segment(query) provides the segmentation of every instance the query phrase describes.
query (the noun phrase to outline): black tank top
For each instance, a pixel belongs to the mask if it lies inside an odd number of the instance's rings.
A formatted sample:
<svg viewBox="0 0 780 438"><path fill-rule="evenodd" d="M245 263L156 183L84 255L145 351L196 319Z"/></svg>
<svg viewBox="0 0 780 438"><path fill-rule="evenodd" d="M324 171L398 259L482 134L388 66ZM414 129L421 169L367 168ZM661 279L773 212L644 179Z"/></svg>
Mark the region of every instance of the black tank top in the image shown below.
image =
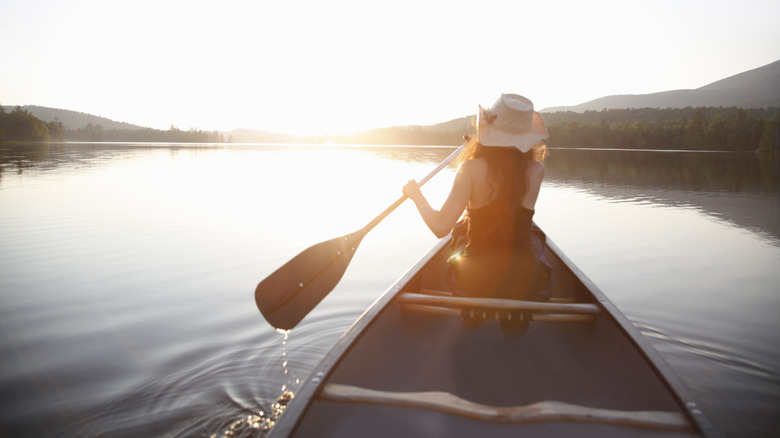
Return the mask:
<svg viewBox="0 0 780 438"><path fill-rule="evenodd" d="M450 265L454 274L453 285L453 292L457 295L521 299L525 297L534 276L537 259L531 243L531 230L534 211L520 207L512 214L510 208L501 203L495 201L479 209L467 209L466 245L464 249L456 249L457 256L450 259Z"/></svg>
<svg viewBox="0 0 780 438"><path fill-rule="evenodd" d="M530 237L533 217L535 212L522 206L514 208L514 214L511 214L510 207L494 201L485 206L477 209L467 209L468 226L466 254L473 255L509 251L516 254L531 251Z"/></svg>

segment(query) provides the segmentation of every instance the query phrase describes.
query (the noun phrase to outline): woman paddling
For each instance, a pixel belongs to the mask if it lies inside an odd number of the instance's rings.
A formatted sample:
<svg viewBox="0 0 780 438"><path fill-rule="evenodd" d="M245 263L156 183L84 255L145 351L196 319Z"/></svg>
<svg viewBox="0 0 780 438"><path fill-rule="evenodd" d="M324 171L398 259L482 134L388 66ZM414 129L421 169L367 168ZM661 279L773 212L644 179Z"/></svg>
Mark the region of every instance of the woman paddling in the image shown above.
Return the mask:
<svg viewBox="0 0 780 438"><path fill-rule="evenodd" d="M477 124L477 135L469 140L449 196L439 210L433 209L414 180L408 182L403 188L404 194L413 200L424 221L434 234L440 237L453 233L453 253L448 274L454 294L466 296L520 299L541 301L549 298L550 269L541 250L543 236L531 221L545 171L543 161L547 151L541 141L548 136L542 116L534 111L533 103L525 97L513 94L502 94L489 111L480 106Z"/></svg>

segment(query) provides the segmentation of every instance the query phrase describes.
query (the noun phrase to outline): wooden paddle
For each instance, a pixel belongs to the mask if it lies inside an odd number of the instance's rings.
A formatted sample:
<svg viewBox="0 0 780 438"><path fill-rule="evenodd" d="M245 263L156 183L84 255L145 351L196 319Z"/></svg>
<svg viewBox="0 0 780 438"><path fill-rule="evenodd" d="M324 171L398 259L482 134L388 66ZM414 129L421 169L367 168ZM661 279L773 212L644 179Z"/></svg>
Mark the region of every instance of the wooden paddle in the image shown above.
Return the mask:
<svg viewBox="0 0 780 438"><path fill-rule="evenodd" d="M358 246L366 234L408 198L404 195L364 227L353 233L317 244L303 251L259 283L255 291L255 300L259 309L269 323L277 329L289 330L295 326L326 296L335 288L346 270ZM429 180L454 159L465 147L464 143L417 184L421 186Z"/></svg>

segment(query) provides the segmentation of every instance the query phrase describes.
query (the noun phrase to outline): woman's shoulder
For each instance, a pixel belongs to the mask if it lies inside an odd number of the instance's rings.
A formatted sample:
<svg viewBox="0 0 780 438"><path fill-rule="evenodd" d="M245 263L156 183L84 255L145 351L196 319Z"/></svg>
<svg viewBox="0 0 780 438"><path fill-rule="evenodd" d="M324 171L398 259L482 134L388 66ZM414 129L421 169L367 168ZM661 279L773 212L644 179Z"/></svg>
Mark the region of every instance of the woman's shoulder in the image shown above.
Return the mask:
<svg viewBox="0 0 780 438"><path fill-rule="evenodd" d="M480 157L476 158L471 158L467 160L462 163L459 170L465 174L470 176L481 175L485 175L489 169L488 162L484 159Z"/></svg>
<svg viewBox="0 0 780 438"><path fill-rule="evenodd" d="M545 167L543 162L536 160L531 160L528 165L528 175L530 179L537 179L541 180L544 176L545 172Z"/></svg>

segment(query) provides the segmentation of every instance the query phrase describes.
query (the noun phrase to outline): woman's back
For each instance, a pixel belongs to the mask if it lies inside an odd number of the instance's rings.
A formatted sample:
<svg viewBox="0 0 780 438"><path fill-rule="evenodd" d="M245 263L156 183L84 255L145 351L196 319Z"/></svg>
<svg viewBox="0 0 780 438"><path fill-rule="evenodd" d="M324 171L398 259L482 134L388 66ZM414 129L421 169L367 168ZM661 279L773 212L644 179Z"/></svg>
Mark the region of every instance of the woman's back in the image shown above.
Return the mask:
<svg viewBox="0 0 780 438"><path fill-rule="evenodd" d="M477 157L464 162L461 170L467 174L471 187L471 195L468 202L468 209L479 209L491 203L498 197L502 183L497 176L492 174L488 160L482 157ZM524 169L517 169L513 171L525 173L521 177L526 179L527 183L525 193L518 194L522 199L513 200L526 209L533 211L539 194L545 171L543 162L535 160L525 161Z"/></svg>
<svg viewBox="0 0 780 438"><path fill-rule="evenodd" d="M541 162L534 160L533 152L524 152L511 148L486 148L477 144L468 158L458 171L467 182L469 197L464 222L455 234L462 233L453 250L459 254L452 261L456 293L464 295L522 298L526 285L516 284L531 279L537 262L531 246L531 229L535 206L545 169ZM513 281L504 281L511 272Z"/></svg>

